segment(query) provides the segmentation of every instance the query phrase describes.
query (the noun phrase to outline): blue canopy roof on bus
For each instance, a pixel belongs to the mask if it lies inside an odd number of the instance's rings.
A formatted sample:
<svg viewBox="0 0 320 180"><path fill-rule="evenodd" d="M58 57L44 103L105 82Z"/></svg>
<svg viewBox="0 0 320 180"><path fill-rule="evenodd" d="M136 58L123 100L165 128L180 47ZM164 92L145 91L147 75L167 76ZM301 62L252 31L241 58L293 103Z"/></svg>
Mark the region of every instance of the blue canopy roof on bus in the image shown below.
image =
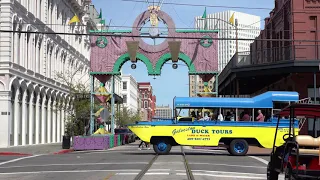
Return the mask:
<svg viewBox="0 0 320 180"><path fill-rule="evenodd" d="M234 108L273 108L273 102L294 102L299 100L299 95L297 92L281 91L270 91L251 98L230 98L208 97L176 97L174 100L174 107L179 108L207 108L211 107Z"/></svg>

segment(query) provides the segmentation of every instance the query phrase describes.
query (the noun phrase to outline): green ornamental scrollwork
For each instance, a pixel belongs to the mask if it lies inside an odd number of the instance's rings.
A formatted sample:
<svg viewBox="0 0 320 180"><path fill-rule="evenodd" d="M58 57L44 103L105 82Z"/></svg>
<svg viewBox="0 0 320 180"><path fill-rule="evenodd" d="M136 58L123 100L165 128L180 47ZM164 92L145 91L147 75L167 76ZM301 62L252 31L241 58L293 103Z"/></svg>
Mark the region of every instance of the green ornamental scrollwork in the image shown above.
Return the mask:
<svg viewBox="0 0 320 180"><path fill-rule="evenodd" d="M212 37L211 37L207 35L206 35L201 38L204 38L200 41L200 45L205 48L209 48L213 43L213 41Z"/></svg>
<svg viewBox="0 0 320 180"><path fill-rule="evenodd" d="M101 48L105 48L107 46L108 42L107 38L103 36L99 36L101 37L98 37L96 41L96 45Z"/></svg>

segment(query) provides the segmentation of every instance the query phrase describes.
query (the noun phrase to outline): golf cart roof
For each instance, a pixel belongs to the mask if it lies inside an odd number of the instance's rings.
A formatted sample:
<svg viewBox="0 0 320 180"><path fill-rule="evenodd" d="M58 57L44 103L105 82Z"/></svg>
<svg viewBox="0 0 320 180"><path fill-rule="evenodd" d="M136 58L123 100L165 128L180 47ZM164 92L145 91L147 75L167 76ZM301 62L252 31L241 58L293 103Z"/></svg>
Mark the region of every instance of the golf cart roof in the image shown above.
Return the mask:
<svg viewBox="0 0 320 180"><path fill-rule="evenodd" d="M279 111L281 112L279 112L275 114L283 117L288 116L290 116L290 109L292 108L294 112L294 117L301 116L303 116L307 118L311 118L320 117L320 104L292 104Z"/></svg>

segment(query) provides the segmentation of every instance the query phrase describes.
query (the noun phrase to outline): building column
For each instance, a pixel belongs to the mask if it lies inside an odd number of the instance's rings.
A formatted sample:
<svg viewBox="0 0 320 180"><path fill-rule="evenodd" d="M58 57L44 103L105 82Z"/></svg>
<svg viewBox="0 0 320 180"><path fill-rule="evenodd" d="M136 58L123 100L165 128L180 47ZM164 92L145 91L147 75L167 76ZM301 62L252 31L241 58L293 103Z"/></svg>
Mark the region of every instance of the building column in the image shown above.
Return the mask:
<svg viewBox="0 0 320 180"><path fill-rule="evenodd" d="M36 101L35 116L35 144L39 144L40 142L40 137L39 139L40 133L40 93L36 95Z"/></svg>
<svg viewBox="0 0 320 180"><path fill-rule="evenodd" d="M16 91L14 102L14 146L18 146L19 144L19 135L20 127L19 129L20 125L20 120L19 122L20 117L19 112L20 114L19 98L20 93L19 89L19 87Z"/></svg>
<svg viewBox="0 0 320 180"><path fill-rule="evenodd" d="M23 94L22 103L22 112L21 110L22 118L22 127L21 131L22 145L26 145L26 136L27 132L26 128L27 120L28 117L26 116L28 115L27 112L27 102L26 97L27 99L27 92L28 94L27 90L24 90Z"/></svg>
<svg viewBox="0 0 320 180"><path fill-rule="evenodd" d="M56 105L57 101L55 100L53 101L52 112L52 123L53 121L52 126L52 142L54 143L56 142L57 130L57 109Z"/></svg>
<svg viewBox="0 0 320 180"><path fill-rule="evenodd" d="M52 100L51 102L51 97L49 97L47 109L47 143L51 143L51 137L52 129L51 130L52 126L51 128L52 118L51 120L52 114L52 109L51 104Z"/></svg>
<svg viewBox="0 0 320 180"><path fill-rule="evenodd" d="M67 105L65 104L67 103L63 103L61 110L61 136L64 136L65 134L65 117L66 117L65 113L66 113L65 109Z"/></svg>
<svg viewBox="0 0 320 180"><path fill-rule="evenodd" d="M29 144L34 144L33 138L34 134L34 111L33 102L33 98L36 98L32 95L34 94L32 92L30 97L29 104L29 131L28 133L29 137L28 135L29 139Z"/></svg>
<svg viewBox="0 0 320 180"><path fill-rule="evenodd" d="M61 102L60 100L58 105L57 112L57 120L56 118L57 124L57 137L56 135L57 139L57 142L61 142Z"/></svg>
<svg viewBox="0 0 320 180"><path fill-rule="evenodd" d="M11 123L11 118L10 113L12 112L11 103L10 91L3 91L1 92L0 93L0 102L1 106L0 107L0 111L2 112L0 115L1 122L0 131L0 147L1 147L5 148L10 146L10 135Z"/></svg>
<svg viewBox="0 0 320 180"><path fill-rule="evenodd" d="M47 116L45 108L46 104L45 105L46 101L46 95L44 94L42 99L41 116L41 144L44 144L46 141L46 125L45 127L46 123L46 118Z"/></svg>

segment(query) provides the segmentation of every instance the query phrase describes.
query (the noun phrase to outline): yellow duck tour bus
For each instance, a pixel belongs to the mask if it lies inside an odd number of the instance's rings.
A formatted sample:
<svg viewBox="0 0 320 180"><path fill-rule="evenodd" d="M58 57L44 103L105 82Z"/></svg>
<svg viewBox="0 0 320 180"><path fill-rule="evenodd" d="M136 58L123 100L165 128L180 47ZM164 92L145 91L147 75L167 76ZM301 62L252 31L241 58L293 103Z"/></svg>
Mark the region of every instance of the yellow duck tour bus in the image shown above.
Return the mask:
<svg viewBox="0 0 320 180"><path fill-rule="evenodd" d="M273 148L273 140L278 118L273 114L291 103L300 101L298 92L276 91L270 91L263 94L250 98L191 97L175 97L173 101L174 113L174 119L161 120L150 122L138 122L128 125L128 128L137 135L140 139L153 145L154 151L158 154L169 154L172 146L209 146L214 147L221 146L226 147L228 151L231 155L242 156L247 154L250 145L268 148ZM276 146L280 146L284 143L282 136L289 132L289 117L282 117L278 127L277 142ZM184 109L193 110L198 110L198 113L192 111L190 117L180 117L178 112ZM299 121L295 119L294 127L297 135L299 131Z"/></svg>

